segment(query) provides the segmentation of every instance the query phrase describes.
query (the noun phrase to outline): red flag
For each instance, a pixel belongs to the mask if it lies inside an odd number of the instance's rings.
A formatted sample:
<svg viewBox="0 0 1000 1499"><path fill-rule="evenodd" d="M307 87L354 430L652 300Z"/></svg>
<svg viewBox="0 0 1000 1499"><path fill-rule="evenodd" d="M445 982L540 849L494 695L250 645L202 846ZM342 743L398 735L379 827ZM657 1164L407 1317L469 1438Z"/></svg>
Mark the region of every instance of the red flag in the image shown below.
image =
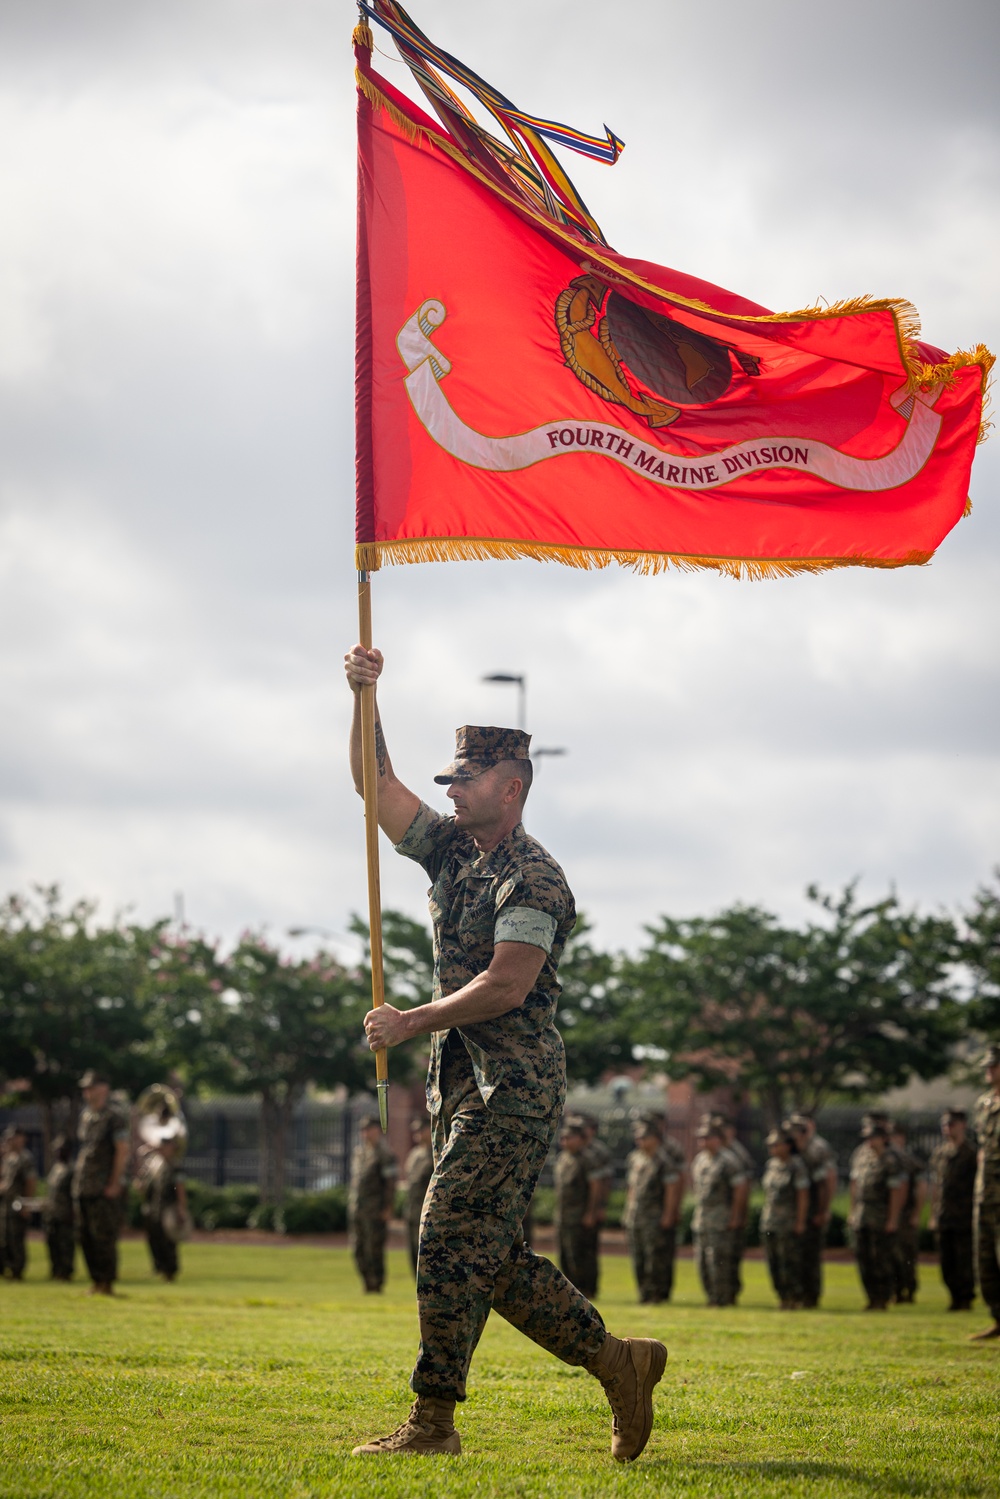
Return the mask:
<svg viewBox="0 0 1000 1499"><path fill-rule="evenodd" d="M615 158L622 144L607 131L607 143L523 114L470 73L518 150L504 154L432 72L420 71L421 84L452 129L444 129L369 68L370 32L356 31L359 91L359 200L357 376L358 568L371 570L389 562L528 556L590 567L616 560L650 572L676 563L755 577L846 565L895 566L926 562L964 511L992 355L983 347L950 356L918 341L917 313L904 301L868 299L779 315L699 279L610 251L541 136ZM402 50L431 47L397 6L378 0L372 17L391 20ZM469 87L446 52L432 59Z"/></svg>

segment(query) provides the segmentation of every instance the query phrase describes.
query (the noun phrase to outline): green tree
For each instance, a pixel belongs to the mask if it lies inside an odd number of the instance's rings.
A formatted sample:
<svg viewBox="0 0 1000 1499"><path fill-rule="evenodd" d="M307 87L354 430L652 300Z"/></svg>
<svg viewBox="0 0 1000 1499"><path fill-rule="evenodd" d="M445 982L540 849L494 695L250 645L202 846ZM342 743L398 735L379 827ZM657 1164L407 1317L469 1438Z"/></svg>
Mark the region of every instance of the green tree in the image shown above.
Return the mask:
<svg viewBox="0 0 1000 1499"><path fill-rule="evenodd" d="M790 1105L816 1109L833 1095L868 1096L905 1083L913 1075L931 1079L946 1070L950 1047L962 1032L962 1013L953 995L953 967L959 952L955 926L947 917L925 916L903 909L894 895L869 905L858 904L853 884L834 899L812 887L807 894L824 916L799 928L784 926L761 908L737 905L712 918L662 919L650 930L650 944L624 975L644 1016L636 1035L667 1052L666 1068L674 1077L693 1076L705 1089L725 1084L763 1106L775 1123Z"/></svg>
<svg viewBox="0 0 1000 1499"><path fill-rule="evenodd" d="M79 1076L88 1066L104 1070L116 1086L132 1091L155 1079L158 1065L150 1053L151 1030L142 998L149 937L145 928L116 919L102 926L96 919L96 902L80 901L64 907L57 887L38 887L27 896L11 895L0 906L0 1070L8 1082L19 1082L43 1108L47 1136L51 1134L53 1112L59 1102L75 1098Z"/></svg>
<svg viewBox="0 0 1000 1499"><path fill-rule="evenodd" d="M293 1111L310 1083L329 1088L343 1083L349 1090L360 1089L368 1079L370 1054L364 1044L362 1020L369 1003L360 974L346 971L332 954L320 953L305 962L288 959L259 935L246 934L226 962L227 987L222 991L218 1029L212 1040L227 1057L234 1089L261 1096L261 1135L260 1187L263 1201L280 1202L285 1192L287 1143Z"/></svg>
<svg viewBox="0 0 1000 1499"><path fill-rule="evenodd" d="M567 1075L572 1083L596 1084L610 1070L626 1068L634 1064L633 1048L635 1016L631 989L621 981L622 958L596 949L589 939L591 928L587 918L581 915L567 944L559 968L559 980L562 988L556 1020L565 1044Z"/></svg>
<svg viewBox="0 0 1000 1499"><path fill-rule="evenodd" d="M970 910L964 913L965 929L961 946L961 957L971 973L973 981L973 993L969 1008L969 1023L992 1040L1000 1039L1000 868L994 873L997 884L981 886L975 893Z"/></svg>

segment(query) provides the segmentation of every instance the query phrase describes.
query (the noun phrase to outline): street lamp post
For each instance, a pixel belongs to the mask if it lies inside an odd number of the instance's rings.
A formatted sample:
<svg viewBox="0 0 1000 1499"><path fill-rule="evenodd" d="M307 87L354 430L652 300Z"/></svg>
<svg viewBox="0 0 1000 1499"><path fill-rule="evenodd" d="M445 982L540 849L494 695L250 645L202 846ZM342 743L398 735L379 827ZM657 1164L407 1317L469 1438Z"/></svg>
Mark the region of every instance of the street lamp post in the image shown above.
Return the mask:
<svg viewBox="0 0 1000 1499"><path fill-rule="evenodd" d="M501 673L493 673L482 677L481 681L489 683L516 684L518 688L518 728L523 731L526 729L526 685L527 679L525 674Z"/></svg>
<svg viewBox="0 0 1000 1499"><path fill-rule="evenodd" d="M536 765L536 770L540 772L540 761L545 757L562 756L568 753L567 749L563 747L546 747L540 746L532 751L531 756L532 762Z"/></svg>

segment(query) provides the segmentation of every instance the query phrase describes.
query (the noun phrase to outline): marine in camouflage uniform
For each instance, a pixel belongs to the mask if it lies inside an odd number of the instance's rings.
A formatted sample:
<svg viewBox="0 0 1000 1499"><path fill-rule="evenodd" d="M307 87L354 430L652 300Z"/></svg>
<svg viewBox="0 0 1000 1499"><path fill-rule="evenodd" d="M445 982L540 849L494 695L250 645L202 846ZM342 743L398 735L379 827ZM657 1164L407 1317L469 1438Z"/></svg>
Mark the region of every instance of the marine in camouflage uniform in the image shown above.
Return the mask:
<svg viewBox="0 0 1000 1499"><path fill-rule="evenodd" d="M893 1245L906 1192L906 1178L899 1157L889 1148L886 1128L879 1124L870 1127L862 1150L855 1151L850 1174L851 1206L850 1222L861 1280L868 1299L866 1310L885 1310L893 1296L895 1281Z"/></svg>
<svg viewBox="0 0 1000 1499"><path fill-rule="evenodd" d="M361 1139L352 1156L348 1207L351 1244L356 1265L367 1293L381 1292L385 1279L385 1243L394 1201L398 1167L395 1159L382 1137L378 1115L368 1115L361 1120Z"/></svg>
<svg viewBox="0 0 1000 1499"><path fill-rule="evenodd" d="M0 1240L3 1246L4 1272L15 1280L22 1280L27 1261L26 1242L27 1211L23 1205L26 1200L33 1197L37 1179L34 1158L26 1148L26 1133L23 1128L12 1124L4 1133L5 1150L0 1166Z"/></svg>
<svg viewBox="0 0 1000 1499"><path fill-rule="evenodd" d="M810 1178L807 1166L796 1150L794 1137L788 1131L772 1131L767 1138L769 1159L762 1178L764 1201L760 1224L771 1279L782 1309L796 1309L802 1306L802 1243L808 1217Z"/></svg>
<svg viewBox="0 0 1000 1499"><path fill-rule="evenodd" d="M641 1452L652 1428L652 1390L662 1373L667 1351L651 1339L620 1340L608 1334L596 1309L552 1263L525 1247L521 1225L558 1125L565 1097L564 1049L554 1021L559 991L556 967L576 918L573 898L560 867L524 829L519 817L531 776L527 734L511 730L467 726L456 733L456 761L436 778L456 806L452 818L437 815L394 778L376 715L379 822L401 854L417 862L430 877L435 959L434 999L405 1013L385 1004L364 1017L371 1049L432 1032L426 1099L433 1123L434 1169L424 1206L417 1280L420 1344L410 1385L418 1397L408 1418L395 1432L354 1449L359 1454L458 1453L462 1447L453 1422L455 1401L465 1400L469 1364L491 1309L566 1363L585 1367L602 1382L614 1414L612 1454L623 1461ZM378 654L356 646L344 663L356 699L350 754L355 786L362 790L360 693L382 670Z"/></svg>
<svg viewBox="0 0 1000 1499"><path fill-rule="evenodd" d="M988 1048L985 1059L986 1076L991 1089L978 1099L975 1116L975 1128L979 1144L975 1196L974 1229L980 1293L993 1318L992 1326L972 1336L978 1341L1000 1337L1000 1044Z"/></svg>
<svg viewBox="0 0 1000 1499"><path fill-rule="evenodd" d="M585 1155L586 1133L583 1120L575 1116L567 1116L563 1123L559 1141L560 1147L553 1169L554 1195L554 1223L560 1268L569 1281L585 1295L591 1294L583 1283L587 1275L587 1258L583 1230L583 1221L587 1213L590 1200L590 1189Z"/></svg>
<svg viewBox="0 0 1000 1499"><path fill-rule="evenodd" d="M637 1123L634 1133L636 1147L628 1158L626 1203L623 1224L627 1232L632 1263L641 1303L655 1304L669 1300L672 1291L677 1225L683 1186L683 1164L678 1164L675 1146L667 1150L655 1125L647 1121Z"/></svg>
<svg viewBox="0 0 1000 1499"><path fill-rule="evenodd" d="M709 1306L728 1306L734 1304L737 1291L735 1256L736 1230L743 1219L750 1181L739 1159L725 1148L720 1125L709 1121L698 1129L697 1136L702 1145L692 1164L691 1174L695 1203L693 1225L699 1273Z"/></svg>
<svg viewBox="0 0 1000 1499"><path fill-rule="evenodd" d="M891 1126L890 1143L900 1160L905 1174L907 1188L893 1250L895 1301L900 1304L910 1304L914 1302L918 1288L918 1262L920 1217L926 1193L925 1173L927 1164L908 1147L905 1127L897 1121Z"/></svg>
<svg viewBox="0 0 1000 1499"><path fill-rule="evenodd" d="M74 1169L72 1189L80 1246L93 1283L92 1292L110 1296L118 1271L117 1242L121 1224L123 1179L129 1152L130 1128L126 1114L110 1097L107 1079L90 1069L79 1082L87 1104L81 1113L78 1129L78 1151Z"/></svg>
<svg viewBox="0 0 1000 1499"><path fill-rule="evenodd" d="M75 1267L75 1229L72 1188L71 1142L64 1136L58 1136L53 1142L54 1161L46 1179L46 1193L42 1209L52 1279L68 1281L72 1279Z"/></svg>
<svg viewBox="0 0 1000 1499"><path fill-rule="evenodd" d="M179 1270L179 1233L186 1218L187 1204L185 1185L175 1159L177 1143L168 1137L147 1157L142 1174L136 1184L143 1196L142 1210L154 1272L169 1282L174 1280Z"/></svg>
<svg viewBox="0 0 1000 1499"><path fill-rule="evenodd" d="M586 1131L585 1157L589 1190L588 1207L581 1224L578 1258L581 1282L575 1282L590 1300L598 1294L600 1271L600 1232L606 1215L606 1206L612 1183L613 1167L611 1152L598 1135L599 1121L591 1115L581 1114Z"/></svg>
<svg viewBox="0 0 1000 1499"><path fill-rule="evenodd" d="M425 1118L411 1121L411 1136L414 1142L404 1165L403 1180L405 1191L405 1209L411 1265L415 1276L418 1262L420 1223L426 1192L434 1167L430 1121Z"/></svg>
<svg viewBox="0 0 1000 1499"><path fill-rule="evenodd" d="M967 1135L967 1115L963 1109L947 1109L941 1118L943 1139L932 1154L930 1164L931 1190L931 1227L937 1234L941 1275L951 1298L950 1311L969 1311L975 1298L975 1275L973 1245L974 1192L977 1167L977 1152Z"/></svg>
<svg viewBox="0 0 1000 1499"><path fill-rule="evenodd" d="M810 1181L810 1202L806 1230L802 1237L801 1265L802 1306L808 1308L817 1308L822 1295L822 1261L831 1207L839 1176L836 1156L827 1141L816 1132L814 1120L806 1114L797 1113L781 1125L783 1130L789 1130L809 1173Z"/></svg>
<svg viewBox="0 0 1000 1499"><path fill-rule="evenodd" d="M735 1123L725 1114L716 1114L712 1117L721 1127L724 1146L737 1158L746 1174L750 1187L756 1176L756 1167L752 1156L738 1136ZM733 1229L732 1240L735 1292L734 1301L742 1294L742 1262L746 1246L747 1226L749 1207L749 1190L743 1208L741 1221Z"/></svg>

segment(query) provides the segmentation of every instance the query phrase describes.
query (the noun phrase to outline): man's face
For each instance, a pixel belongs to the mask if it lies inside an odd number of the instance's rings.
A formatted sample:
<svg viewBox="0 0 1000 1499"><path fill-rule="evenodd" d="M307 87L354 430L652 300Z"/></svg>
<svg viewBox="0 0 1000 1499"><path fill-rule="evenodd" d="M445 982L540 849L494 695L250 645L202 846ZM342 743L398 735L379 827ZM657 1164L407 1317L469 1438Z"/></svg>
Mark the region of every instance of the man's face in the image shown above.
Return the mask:
<svg viewBox="0 0 1000 1499"><path fill-rule="evenodd" d="M659 1138L655 1134L647 1133L640 1137L638 1141L639 1148L646 1154L650 1156L655 1153L659 1147Z"/></svg>
<svg viewBox="0 0 1000 1499"><path fill-rule="evenodd" d="M943 1118L942 1123L942 1133L945 1139L957 1143L964 1141L967 1131L966 1122L962 1120Z"/></svg>
<svg viewBox="0 0 1000 1499"><path fill-rule="evenodd" d="M107 1103L110 1091L108 1083L96 1083L82 1090L84 1098L88 1106L95 1110L102 1110Z"/></svg>
<svg viewBox="0 0 1000 1499"><path fill-rule="evenodd" d="M362 1132L362 1137L365 1142L369 1144L373 1144L377 1142L381 1134L381 1130L380 1125L375 1124L365 1126Z"/></svg>
<svg viewBox="0 0 1000 1499"><path fill-rule="evenodd" d="M492 766L472 777L457 779L447 787L446 796L453 801L456 825L474 834L478 831L490 829L505 816L517 795L510 793L513 783L510 777L502 772L502 767Z"/></svg>
<svg viewBox="0 0 1000 1499"><path fill-rule="evenodd" d="M885 1136L881 1135L870 1135L865 1143L879 1156L885 1151L887 1144L887 1140Z"/></svg>
<svg viewBox="0 0 1000 1499"><path fill-rule="evenodd" d="M575 1131L570 1131L562 1135L561 1140L562 1148L575 1156L581 1152L584 1146L584 1139L582 1135Z"/></svg>
<svg viewBox="0 0 1000 1499"><path fill-rule="evenodd" d="M721 1135L713 1131L702 1138L702 1146L713 1156L719 1152L723 1145L723 1140Z"/></svg>

